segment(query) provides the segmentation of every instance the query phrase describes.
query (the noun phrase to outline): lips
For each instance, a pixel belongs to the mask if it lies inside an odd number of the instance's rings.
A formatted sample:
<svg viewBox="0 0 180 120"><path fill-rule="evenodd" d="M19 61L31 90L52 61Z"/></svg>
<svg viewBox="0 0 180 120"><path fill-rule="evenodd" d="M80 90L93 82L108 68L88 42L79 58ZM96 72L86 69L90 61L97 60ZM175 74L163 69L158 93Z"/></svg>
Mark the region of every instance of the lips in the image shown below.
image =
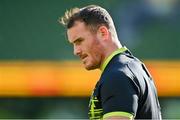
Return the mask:
<svg viewBox="0 0 180 120"><path fill-rule="evenodd" d="M82 55L80 56L81 60L83 60L89 55Z"/></svg>

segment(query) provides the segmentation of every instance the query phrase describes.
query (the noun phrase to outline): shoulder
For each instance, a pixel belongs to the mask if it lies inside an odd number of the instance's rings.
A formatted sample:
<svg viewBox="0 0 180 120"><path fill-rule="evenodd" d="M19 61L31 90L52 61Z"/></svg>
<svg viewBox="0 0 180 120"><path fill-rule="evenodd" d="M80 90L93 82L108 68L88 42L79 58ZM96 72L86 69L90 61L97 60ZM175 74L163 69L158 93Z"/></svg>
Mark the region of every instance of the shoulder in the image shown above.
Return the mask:
<svg viewBox="0 0 180 120"><path fill-rule="evenodd" d="M124 55L118 55L114 57L107 66L105 70L102 74L100 80L100 85L101 83L105 84L109 84L112 83L112 84L124 82L125 83L134 79L134 76L128 66L128 65L130 61L130 59L129 59Z"/></svg>
<svg viewBox="0 0 180 120"><path fill-rule="evenodd" d="M137 95L140 91L139 84L137 84L136 79L137 79L136 77L129 67L129 64L135 64L137 63L133 61L135 61L134 58L129 58L128 56L124 55L117 55L119 56L115 56L105 70L102 74L100 80L100 82L103 93L107 93L109 91L113 91L113 92L121 90L129 90L137 92L136 93Z"/></svg>
<svg viewBox="0 0 180 120"><path fill-rule="evenodd" d="M115 68L102 76L100 82L101 89L101 93L105 93L106 94L108 93L112 95L112 94L116 94L127 91L134 92L136 94L140 93L139 92L139 87L136 83L134 79L136 79L132 73L128 68L127 65L122 66L124 67L119 68Z"/></svg>

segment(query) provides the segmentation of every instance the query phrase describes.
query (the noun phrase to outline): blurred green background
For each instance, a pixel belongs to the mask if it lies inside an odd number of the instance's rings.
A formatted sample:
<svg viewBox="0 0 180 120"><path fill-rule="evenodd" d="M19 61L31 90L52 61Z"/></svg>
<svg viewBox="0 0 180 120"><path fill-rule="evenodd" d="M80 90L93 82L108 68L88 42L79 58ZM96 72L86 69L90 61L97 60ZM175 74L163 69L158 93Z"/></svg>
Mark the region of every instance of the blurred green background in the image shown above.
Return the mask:
<svg viewBox="0 0 180 120"><path fill-rule="evenodd" d="M125 0L74 0L0 0L0 61L14 61L18 60L33 61L56 61L77 60L77 58L73 56L72 52L73 48L68 43L64 29L58 22L58 18L63 15L66 10L75 7L82 7L91 4L96 4L106 8L109 11L113 18L117 29L120 40L125 45L132 51L134 55L141 59L148 60L180 60L180 36L179 32L180 24L180 5L178 0L141 0L137 1ZM85 97L68 97L68 98L59 96L49 97L31 97L27 98L9 97L5 97L1 96L0 101L0 118L75 118L80 118L84 119L87 118L87 109L89 98ZM170 97L160 97L160 102L162 109L163 118L180 118L180 97Z"/></svg>

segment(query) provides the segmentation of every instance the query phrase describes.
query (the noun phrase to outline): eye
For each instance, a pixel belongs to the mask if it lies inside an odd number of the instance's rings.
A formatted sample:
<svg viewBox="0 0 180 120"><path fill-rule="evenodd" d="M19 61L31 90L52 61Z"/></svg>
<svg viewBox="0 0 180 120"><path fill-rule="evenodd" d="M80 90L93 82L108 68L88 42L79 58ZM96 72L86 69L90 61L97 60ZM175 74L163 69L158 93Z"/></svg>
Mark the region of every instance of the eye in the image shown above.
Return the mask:
<svg viewBox="0 0 180 120"><path fill-rule="evenodd" d="M80 45L82 43L83 39L79 38L81 39L78 39L74 42L76 45Z"/></svg>

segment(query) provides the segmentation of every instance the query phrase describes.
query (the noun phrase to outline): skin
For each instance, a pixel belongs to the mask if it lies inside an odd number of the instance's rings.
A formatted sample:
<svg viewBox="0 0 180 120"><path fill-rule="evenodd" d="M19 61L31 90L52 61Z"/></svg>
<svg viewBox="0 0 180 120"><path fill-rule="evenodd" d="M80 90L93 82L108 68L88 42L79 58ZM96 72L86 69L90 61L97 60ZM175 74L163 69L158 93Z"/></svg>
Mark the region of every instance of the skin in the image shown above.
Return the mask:
<svg viewBox="0 0 180 120"><path fill-rule="evenodd" d="M83 62L84 66L87 70L92 70L100 67L103 62L111 53L117 49L118 49L118 46L113 43L111 37L110 38L110 33L106 27L104 26L99 27L99 28L96 33L91 31L90 30L84 23L80 21L76 21L74 25L74 26L67 30L67 34L69 42L72 44L73 44L74 50L74 55L78 56L81 60Z"/></svg>
<svg viewBox="0 0 180 120"><path fill-rule="evenodd" d="M104 61L110 54L122 46L117 42L118 41L111 38L114 38L110 36L112 36L111 33L106 26L100 26L96 32L92 32L85 24L85 23L80 21L76 21L74 25L70 28L67 30L67 34L69 42L72 44L73 44L74 50L74 55L78 56L81 60L83 62L84 66L87 70L91 70L99 68ZM127 120L130 118L118 116L113 116L106 119L111 120ZM114 42L115 40L116 42Z"/></svg>

